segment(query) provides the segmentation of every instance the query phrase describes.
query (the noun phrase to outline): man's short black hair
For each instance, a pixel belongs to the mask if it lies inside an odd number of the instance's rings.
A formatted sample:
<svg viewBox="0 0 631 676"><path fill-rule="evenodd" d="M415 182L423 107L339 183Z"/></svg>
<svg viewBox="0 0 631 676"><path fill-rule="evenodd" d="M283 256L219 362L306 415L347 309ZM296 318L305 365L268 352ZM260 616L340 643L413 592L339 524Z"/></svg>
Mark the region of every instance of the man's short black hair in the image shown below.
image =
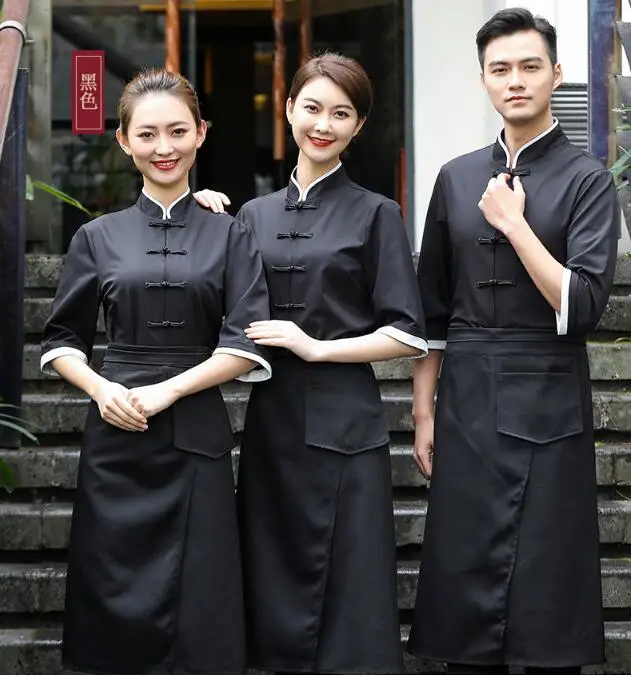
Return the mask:
<svg viewBox="0 0 631 676"><path fill-rule="evenodd" d="M553 66L557 63L557 38L555 28L543 17L535 16L528 10L524 8L509 8L499 11L481 27L476 36L476 41L480 66L484 69L484 60L486 48L491 41L500 37L513 35L518 32L534 30L540 34L545 42L550 59Z"/></svg>

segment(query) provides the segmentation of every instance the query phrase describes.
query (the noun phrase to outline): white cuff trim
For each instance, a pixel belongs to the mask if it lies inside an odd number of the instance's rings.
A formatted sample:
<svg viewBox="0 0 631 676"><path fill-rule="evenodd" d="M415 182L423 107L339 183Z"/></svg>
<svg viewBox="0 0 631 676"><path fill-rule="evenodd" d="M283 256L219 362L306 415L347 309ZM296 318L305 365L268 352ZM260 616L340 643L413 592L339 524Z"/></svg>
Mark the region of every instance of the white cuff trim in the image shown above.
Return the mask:
<svg viewBox="0 0 631 676"><path fill-rule="evenodd" d="M88 360L86 354L77 348L69 347L58 347L51 350L42 355L40 363L40 369L44 374L54 376L58 375L50 363L59 357L66 356L73 356L80 359L87 364Z"/></svg>
<svg viewBox="0 0 631 676"><path fill-rule="evenodd" d="M446 349L447 341L443 340L429 340L428 343L428 348L431 350L439 350L443 351Z"/></svg>
<svg viewBox="0 0 631 676"><path fill-rule="evenodd" d="M421 351L421 354L412 356L415 358L426 356L428 349L427 341L411 334L409 334L393 326L385 326L377 329L375 333L380 333L388 336L402 343L415 348Z"/></svg>
<svg viewBox="0 0 631 676"><path fill-rule="evenodd" d="M263 368L261 369L254 367L252 371L237 377L236 380L244 382L259 382L271 379L272 371L271 365L263 358L253 353L243 350L226 347L220 347L214 350L213 354L228 354L244 358L258 363Z"/></svg>
<svg viewBox="0 0 631 676"><path fill-rule="evenodd" d="M557 328L557 335L566 335L568 330L569 298L569 291L572 272L568 268L564 268L563 270L561 290L561 303L559 312L555 311Z"/></svg>

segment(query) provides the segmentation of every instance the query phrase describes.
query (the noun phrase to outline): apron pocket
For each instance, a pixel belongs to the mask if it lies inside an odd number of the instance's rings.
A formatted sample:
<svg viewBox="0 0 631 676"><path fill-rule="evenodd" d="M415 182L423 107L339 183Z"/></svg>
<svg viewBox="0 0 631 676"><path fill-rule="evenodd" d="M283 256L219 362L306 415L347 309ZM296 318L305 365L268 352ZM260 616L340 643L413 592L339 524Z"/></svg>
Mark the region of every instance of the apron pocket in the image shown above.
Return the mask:
<svg viewBox="0 0 631 676"><path fill-rule="evenodd" d="M219 458L233 449L236 445L234 439L228 414L221 394L217 388L211 388L185 397L173 403L174 446L181 450L199 454L212 458Z"/></svg>
<svg viewBox="0 0 631 676"><path fill-rule="evenodd" d="M389 435L387 423L378 388L374 386L360 390L310 384L305 389L305 444L347 454L351 454L375 448L389 443Z"/></svg>
<svg viewBox="0 0 631 676"><path fill-rule="evenodd" d="M578 377L576 373L497 373L496 378L496 391L497 431L503 434L541 445L579 434L583 431L583 420Z"/></svg>

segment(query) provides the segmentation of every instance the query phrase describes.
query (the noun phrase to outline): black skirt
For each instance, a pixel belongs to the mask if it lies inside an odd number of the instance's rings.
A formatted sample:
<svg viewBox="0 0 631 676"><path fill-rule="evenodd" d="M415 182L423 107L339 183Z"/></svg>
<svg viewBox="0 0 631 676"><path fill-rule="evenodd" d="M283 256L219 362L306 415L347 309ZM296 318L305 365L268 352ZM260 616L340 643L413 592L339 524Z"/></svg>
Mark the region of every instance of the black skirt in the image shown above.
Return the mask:
<svg viewBox="0 0 631 676"><path fill-rule="evenodd" d="M294 673L402 673L402 661L396 591L396 555L389 450L382 436L386 424L374 375L367 364L309 364L289 356L273 360L273 379L253 386L245 425L239 471L238 501L241 524L249 666L260 670ZM323 410L332 405L338 406L336 419L323 417L313 407Z"/></svg>
<svg viewBox="0 0 631 676"><path fill-rule="evenodd" d="M604 636L601 595L595 459L589 368L584 344L546 332L481 329L450 329L439 386L435 420L435 452L415 614L408 645L409 651L431 660L478 664L504 664L545 667L561 667L597 663L604 661Z"/></svg>
<svg viewBox="0 0 631 676"><path fill-rule="evenodd" d="M63 643L63 663L69 669L89 673L243 673L245 654L240 560L231 455L184 451L176 444L178 426L191 427L191 408L196 403L224 407L217 390L204 392L198 400L190 399L179 412L178 403L150 419L147 432L126 432L103 421L95 403L90 404L82 448L71 533ZM111 345L106 351L102 375L129 388L162 381L208 358L209 351L193 348L147 348ZM208 438L213 434L203 413L193 421Z"/></svg>

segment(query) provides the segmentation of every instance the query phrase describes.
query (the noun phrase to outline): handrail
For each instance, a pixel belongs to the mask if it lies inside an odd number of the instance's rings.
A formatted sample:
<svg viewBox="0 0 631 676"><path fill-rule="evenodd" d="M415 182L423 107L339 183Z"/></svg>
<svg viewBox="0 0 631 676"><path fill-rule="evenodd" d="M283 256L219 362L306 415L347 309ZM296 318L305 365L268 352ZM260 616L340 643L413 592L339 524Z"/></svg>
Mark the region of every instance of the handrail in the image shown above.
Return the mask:
<svg viewBox="0 0 631 676"><path fill-rule="evenodd" d="M22 48L25 42L26 30L25 28L30 4L29 0L4 0L0 25L0 63L2 67L0 78L0 159L2 155L4 142L11 106L19 62Z"/></svg>

